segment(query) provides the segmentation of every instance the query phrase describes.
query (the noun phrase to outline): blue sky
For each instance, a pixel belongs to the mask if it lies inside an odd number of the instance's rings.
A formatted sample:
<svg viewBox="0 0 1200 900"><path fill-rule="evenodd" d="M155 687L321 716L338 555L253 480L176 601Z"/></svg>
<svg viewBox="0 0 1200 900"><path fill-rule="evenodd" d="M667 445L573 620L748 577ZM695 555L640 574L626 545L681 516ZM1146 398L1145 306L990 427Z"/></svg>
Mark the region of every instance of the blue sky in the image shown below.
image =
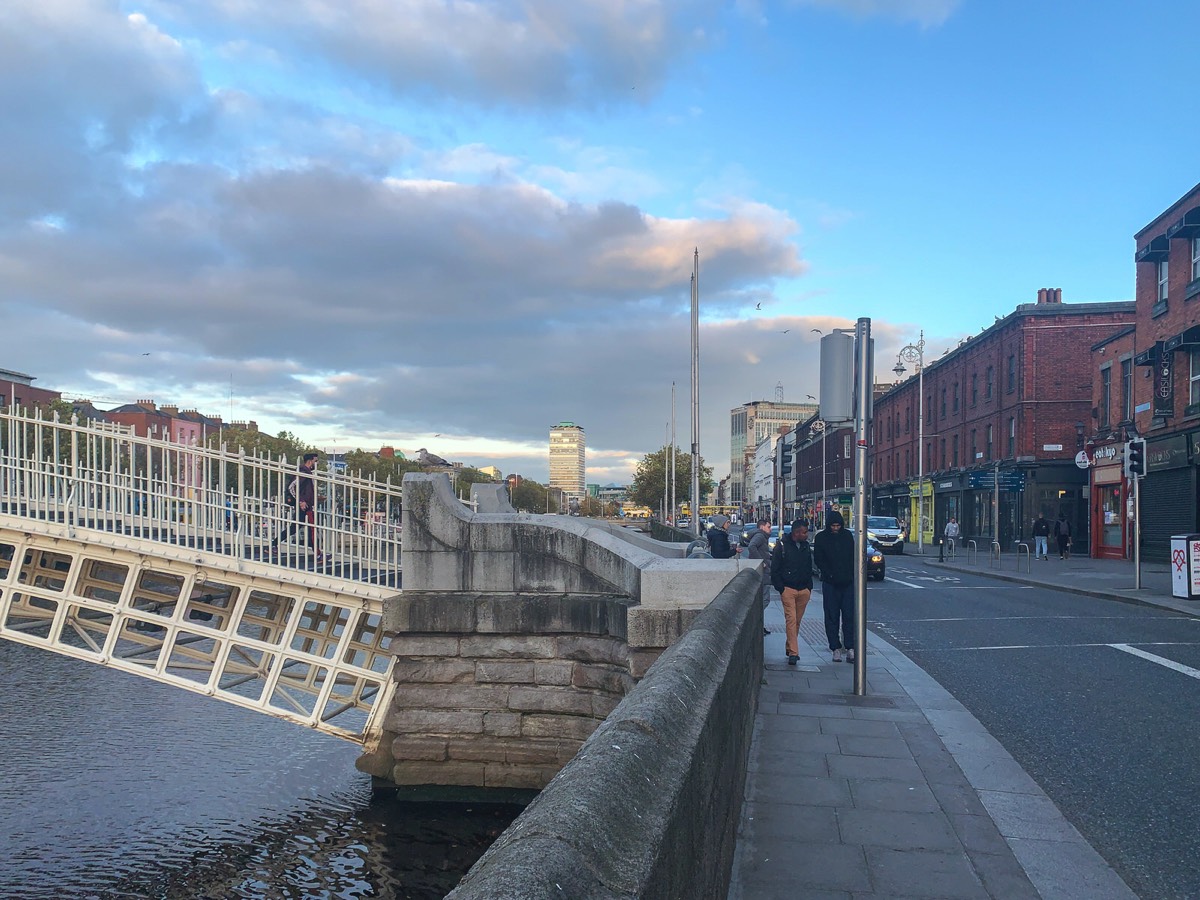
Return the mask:
<svg viewBox="0 0 1200 900"><path fill-rule="evenodd" d="M625 481L642 455L661 446L676 381L676 434L688 435L688 284L693 246L701 251L701 451L720 476L728 472L728 409L748 400L818 394L816 333L871 316L880 378L890 379L897 349L924 331L933 357L1053 286L1071 303L1132 298L1134 233L1199 181L1194 64L1200 5L1182 0L1153 3L997 0L580 0L239 2L46 0L0 10L0 365L104 407L147 397L296 433L322 447L391 445L545 478L548 427L569 419L587 428L590 482Z"/></svg>

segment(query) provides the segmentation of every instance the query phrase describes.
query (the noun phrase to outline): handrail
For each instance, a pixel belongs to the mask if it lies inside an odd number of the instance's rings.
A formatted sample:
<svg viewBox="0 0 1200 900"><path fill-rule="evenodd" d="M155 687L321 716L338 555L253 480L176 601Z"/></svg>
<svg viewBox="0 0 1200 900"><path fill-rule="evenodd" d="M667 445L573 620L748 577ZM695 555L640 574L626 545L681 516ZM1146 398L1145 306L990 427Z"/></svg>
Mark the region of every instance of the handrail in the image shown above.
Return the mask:
<svg viewBox="0 0 1200 900"><path fill-rule="evenodd" d="M34 408L0 407L0 515L55 523L72 533L78 528L106 531L145 541L186 546L243 560L272 561L271 544L292 528L290 540L281 540L279 564L306 567L310 552L309 531L324 556L321 570L364 582L391 581L400 564L401 486L338 471L317 469L312 472L316 506L312 525L284 502L286 485L297 473L298 460L272 459L236 450L173 441L170 436L139 436L130 428L74 419L67 424Z"/></svg>
<svg viewBox="0 0 1200 900"><path fill-rule="evenodd" d="M1026 569L1027 573L1031 571L1031 558L1029 545L1023 541L1016 544L1017 556L1017 570L1020 571L1021 555L1024 551Z"/></svg>
<svg viewBox="0 0 1200 900"><path fill-rule="evenodd" d="M1000 568L1001 564L1001 547L998 540L992 540L989 555L989 568Z"/></svg>
<svg viewBox="0 0 1200 900"><path fill-rule="evenodd" d="M970 565L977 565L977 552L978 548L975 540L971 539L966 542L967 556L967 563Z"/></svg>

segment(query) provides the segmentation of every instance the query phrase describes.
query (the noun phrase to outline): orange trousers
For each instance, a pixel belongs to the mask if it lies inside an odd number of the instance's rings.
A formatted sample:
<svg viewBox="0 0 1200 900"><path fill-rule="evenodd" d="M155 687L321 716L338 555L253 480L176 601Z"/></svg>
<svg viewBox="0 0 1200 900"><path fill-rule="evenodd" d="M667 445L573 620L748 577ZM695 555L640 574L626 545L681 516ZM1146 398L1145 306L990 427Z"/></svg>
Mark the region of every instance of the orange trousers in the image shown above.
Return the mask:
<svg viewBox="0 0 1200 900"><path fill-rule="evenodd" d="M785 618L786 634L785 651L788 656L798 656L798 632L801 620L811 597L811 589L799 590L785 587L781 596Z"/></svg>

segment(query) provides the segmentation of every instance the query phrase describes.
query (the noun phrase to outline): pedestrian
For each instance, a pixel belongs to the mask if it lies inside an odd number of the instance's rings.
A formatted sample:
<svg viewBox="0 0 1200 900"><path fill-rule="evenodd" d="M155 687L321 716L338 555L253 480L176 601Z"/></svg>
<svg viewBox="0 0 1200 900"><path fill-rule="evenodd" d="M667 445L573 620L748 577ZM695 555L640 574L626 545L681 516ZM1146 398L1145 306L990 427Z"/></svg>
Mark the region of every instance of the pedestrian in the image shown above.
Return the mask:
<svg viewBox="0 0 1200 900"><path fill-rule="evenodd" d="M959 534L960 529L955 517L950 518L944 529L944 536L949 556L956 556L956 544Z"/></svg>
<svg viewBox="0 0 1200 900"><path fill-rule="evenodd" d="M774 587L780 594L785 616L785 650L788 665L796 665L798 661L798 634L800 623L811 596L813 584L813 553L807 539L808 524L806 520L798 519L792 523L790 534L777 540L771 559L771 580Z"/></svg>
<svg viewBox="0 0 1200 900"><path fill-rule="evenodd" d="M719 559L732 558L736 553L731 545L728 530L730 521L729 517L722 514L712 516L712 524L706 535L709 546L709 552L712 558Z"/></svg>
<svg viewBox="0 0 1200 900"><path fill-rule="evenodd" d="M277 556L279 540L287 540L307 523L308 544L318 563L324 562L324 554L317 545L315 526L315 488L312 474L319 455L314 452L304 453L296 474L287 483L285 491L285 505L294 510L294 517L288 526L271 543L270 551L273 558Z"/></svg>
<svg viewBox="0 0 1200 900"><path fill-rule="evenodd" d="M1071 525L1065 513L1061 513L1054 525L1054 534L1057 540L1058 546L1060 553L1060 559L1069 559L1071 546Z"/></svg>
<svg viewBox="0 0 1200 900"><path fill-rule="evenodd" d="M855 632L854 583L856 562L854 537L845 529L842 515L836 511L830 513L827 528L816 535L814 542L814 560L821 577L826 633L833 662L841 662L844 647L846 662L853 662L855 657Z"/></svg>
<svg viewBox="0 0 1200 900"><path fill-rule="evenodd" d="M1048 559L1048 538L1051 532L1051 525L1042 512L1033 523L1032 530L1032 534L1035 540L1035 557L1045 560Z"/></svg>
<svg viewBox="0 0 1200 900"><path fill-rule="evenodd" d="M769 519L758 519L756 530L747 544L747 558L767 561L763 567L761 584L762 600L764 611L769 606L771 586L771 558L769 540L772 526ZM769 629L764 626L764 635L769 633Z"/></svg>

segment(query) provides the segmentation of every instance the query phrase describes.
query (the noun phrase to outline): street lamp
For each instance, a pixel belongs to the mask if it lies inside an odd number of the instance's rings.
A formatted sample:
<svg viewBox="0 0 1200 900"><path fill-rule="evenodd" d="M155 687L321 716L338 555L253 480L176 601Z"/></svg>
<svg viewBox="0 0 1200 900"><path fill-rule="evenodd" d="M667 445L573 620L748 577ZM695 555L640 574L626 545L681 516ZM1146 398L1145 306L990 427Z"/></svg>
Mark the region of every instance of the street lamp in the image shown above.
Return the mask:
<svg viewBox="0 0 1200 900"><path fill-rule="evenodd" d="M822 419L817 419L810 426L811 430L821 433L822 483L819 512L820 512L819 520L816 524L823 528L824 525L826 494L826 468L825 445L825 438L827 431L827 423Z"/></svg>
<svg viewBox="0 0 1200 900"><path fill-rule="evenodd" d="M904 374L906 370L904 362L916 365L918 376L918 513L917 519L918 539L918 553L923 555L923 544L925 512L925 504L923 486L924 473L923 460L923 425L924 421L923 408L923 381L925 340L921 329L917 344L907 344L899 350L896 366L892 369L898 377Z"/></svg>

